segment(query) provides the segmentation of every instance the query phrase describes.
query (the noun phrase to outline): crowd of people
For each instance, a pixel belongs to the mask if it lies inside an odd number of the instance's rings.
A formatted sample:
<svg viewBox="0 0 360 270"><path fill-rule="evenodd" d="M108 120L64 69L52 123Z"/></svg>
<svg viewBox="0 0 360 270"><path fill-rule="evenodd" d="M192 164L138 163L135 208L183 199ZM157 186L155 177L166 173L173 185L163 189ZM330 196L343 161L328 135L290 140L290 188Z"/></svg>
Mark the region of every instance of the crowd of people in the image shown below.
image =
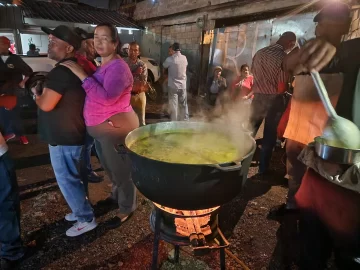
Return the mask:
<svg viewBox="0 0 360 270"><path fill-rule="evenodd" d="M222 73L224 68L217 66L206 84L208 103L213 106L225 101L252 107L249 122L254 137L264 122L264 131L261 149L259 172L254 178L261 181L272 175L270 163L278 135L277 130L285 111L289 112L286 129L283 135L286 139L287 172L289 187L286 204L282 206L282 214L299 213L300 233L302 237L301 269L324 269L333 250L338 269L359 269L359 255L360 197L357 192L331 183L311 167L306 166L298 157L317 136L321 136L327 120L326 112L316 92L310 72L319 71L338 114L353 121L360 126L355 94L359 85L360 48L359 39L341 41L350 28L350 7L338 1L325 6L313 20L317 24L314 38L301 47L297 46L297 38L294 32L284 32L275 44L261 49L254 55L251 68L246 64L242 65L239 74L229 87ZM43 27L43 31L49 35L48 57L58 62L56 66L47 76L45 82L33 88L34 99L39 109L38 119L40 136L49 146L51 162L59 187L71 210L64 218L74 224L66 232L67 236L74 237L90 231L98 226L89 199L88 182L98 183L103 180L91 169L90 156L94 146L98 158L112 183L111 196L105 201L118 206L117 215L107 223L112 228L116 228L128 219L136 209L136 188L132 182L130 160L123 146L126 134L142 125L146 125L145 118L147 79L147 66L140 58L140 45L134 41L121 49L117 28L108 23L98 24L93 35L79 28L74 30L62 25L53 30ZM20 236L20 203L14 166L9 156L6 141L17 135L23 141L24 131L17 127L16 96L13 92L4 92L0 99L1 114L0 157L0 253L2 269L11 269L25 255ZM171 120L188 120L186 73L188 63L186 57L181 53L180 44L174 43L169 49L169 56L163 64L167 77L168 103ZM0 74L1 90L10 90L24 85L32 70L19 58L9 52L10 41L6 38L0 37L1 68L10 71ZM101 64L94 59L97 53L101 58ZM338 164L329 164L330 168L338 169ZM11 78L11 85L6 84L7 78ZM5 123L5 119L11 119L10 124ZM14 74L13 67L19 72Z"/></svg>
<svg viewBox="0 0 360 270"><path fill-rule="evenodd" d="M97 227L94 211L89 201L88 183L100 183L103 179L92 170L90 159L93 150L112 183L112 194L103 202L107 204L117 204L118 210L116 215L106 223L111 228L116 228L128 219L136 209L136 190L131 178L131 163L123 146L126 135L141 125L145 125L145 114L147 82L147 68L145 63L139 59L140 47L135 41L122 49L116 27L108 23L98 24L93 34L79 28L74 29L61 25L52 30L42 26L43 31L49 35L48 57L56 61L56 66L49 72L44 82L39 81L37 85L31 89L34 100L38 108L38 131L40 138L48 144L51 162L58 185L71 211L64 217L67 221L75 223L66 232L67 236L74 237L90 231ZM25 255L20 236L20 203L14 166L9 156L6 142L18 135L24 144L28 143L22 129L8 131L5 124L1 126L0 147L0 217L1 269L12 269ZM24 86L32 71L17 55L12 55L9 51L10 41L4 37L0 37L1 71L0 85L3 91L0 98L1 122L9 121L9 127L13 127L17 120L15 112L17 104L17 97L13 87ZM186 97L186 75L187 59L180 52L180 44L173 44L171 53L163 65L168 72L171 114L173 120L188 120ZM95 60L96 55L100 56L101 63Z"/></svg>

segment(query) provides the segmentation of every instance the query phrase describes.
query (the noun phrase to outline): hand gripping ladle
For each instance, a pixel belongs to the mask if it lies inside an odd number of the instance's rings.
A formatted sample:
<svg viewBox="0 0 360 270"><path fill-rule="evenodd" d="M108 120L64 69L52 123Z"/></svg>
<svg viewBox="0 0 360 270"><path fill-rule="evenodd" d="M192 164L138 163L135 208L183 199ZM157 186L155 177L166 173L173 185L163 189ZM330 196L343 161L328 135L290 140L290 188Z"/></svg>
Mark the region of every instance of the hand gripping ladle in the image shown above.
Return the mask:
<svg viewBox="0 0 360 270"><path fill-rule="evenodd" d="M324 129L322 136L326 143L331 146L349 149L356 149L360 148L360 132L357 126L352 122L342 117L338 116L335 110L330 101L327 91L319 73L315 69L310 72L315 85L321 100L324 106L329 117L326 127ZM298 44L300 48L307 42L304 38L298 38Z"/></svg>

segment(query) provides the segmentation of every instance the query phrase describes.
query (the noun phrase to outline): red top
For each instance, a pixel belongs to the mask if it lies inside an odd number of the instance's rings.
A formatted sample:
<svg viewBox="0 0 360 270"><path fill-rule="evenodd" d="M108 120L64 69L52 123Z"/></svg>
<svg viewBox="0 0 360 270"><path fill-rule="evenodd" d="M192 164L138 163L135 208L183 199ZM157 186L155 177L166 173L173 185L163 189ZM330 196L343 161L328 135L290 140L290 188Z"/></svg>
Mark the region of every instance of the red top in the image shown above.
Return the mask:
<svg viewBox="0 0 360 270"><path fill-rule="evenodd" d="M10 110L14 108L16 105L17 101L17 97L12 95L1 95L0 98L0 107L5 107L5 108Z"/></svg>
<svg viewBox="0 0 360 270"><path fill-rule="evenodd" d="M238 76L231 86L231 96L235 99L241 99L245 96L249 94L251 92L254 80L254 76L250 75L249 76L242 80L241 77L242 76ZM238 88L240 91L237 91ZM240 85L237 84L241 83L240 84Z"/></svg>
<svg viewBox="0 0 360 270"><path fill-rule="evenodd" d="M323 178L312 169L309 168L302 180L301 186L296 195L296 201L300 209L309 211L318 216L323 223L336 235L344 237L348 236L352 236L357 232L360 225L360 194L351 190L346 189L331 182Z"/></svg>
<svg viewBox="0 0 360 270"><path fill-rule="evenodd" d="M97 69L95 65L89 61L86 57L76 52L75 57L77 59L77 63L81 66L88 75L91 75L95 73L96 69Z"/></svg>

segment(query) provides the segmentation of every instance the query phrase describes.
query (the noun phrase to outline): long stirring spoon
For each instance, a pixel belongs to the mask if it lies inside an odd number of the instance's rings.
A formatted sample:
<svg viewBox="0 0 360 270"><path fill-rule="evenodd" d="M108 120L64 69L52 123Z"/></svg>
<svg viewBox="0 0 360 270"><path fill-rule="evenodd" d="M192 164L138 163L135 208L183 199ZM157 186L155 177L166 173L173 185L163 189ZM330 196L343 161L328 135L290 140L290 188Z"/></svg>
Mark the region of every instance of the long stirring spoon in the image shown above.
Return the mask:
<svg viewBox="0 0 360 270"><path fill-rule="evenodd" d="M311 75L321 100L324 106L329 117L327 124L325 128L322 136L325 140L328 145L336 147L351 149L356 149L360 148L360 132L358 127L351 121L345 118L338 116L333 106L332 105L327 92L324 84L320 76L319 72L312 70Z"/></svg>

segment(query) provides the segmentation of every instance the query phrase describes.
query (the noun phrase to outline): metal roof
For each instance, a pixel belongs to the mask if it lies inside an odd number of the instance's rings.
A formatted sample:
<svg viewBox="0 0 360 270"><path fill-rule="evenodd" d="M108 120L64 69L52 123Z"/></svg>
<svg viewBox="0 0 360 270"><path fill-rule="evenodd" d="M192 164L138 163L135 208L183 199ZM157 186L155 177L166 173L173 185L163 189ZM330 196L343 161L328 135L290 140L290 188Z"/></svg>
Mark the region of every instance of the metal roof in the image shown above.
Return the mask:
<svg viewBox="0 0 360 270"><path fill-rule="evenodd" d="M57 21L73 22L76 23L92 24L96 25L105 22L112 23L118 27L137 28L141 28L134 19L128 18L124 15L114 11L92 7L84 4L68 4L56 2L50 3L50 2L27 0L20 0L18 5L21 9L24 17L29 18L45 19Z"/></svg>

